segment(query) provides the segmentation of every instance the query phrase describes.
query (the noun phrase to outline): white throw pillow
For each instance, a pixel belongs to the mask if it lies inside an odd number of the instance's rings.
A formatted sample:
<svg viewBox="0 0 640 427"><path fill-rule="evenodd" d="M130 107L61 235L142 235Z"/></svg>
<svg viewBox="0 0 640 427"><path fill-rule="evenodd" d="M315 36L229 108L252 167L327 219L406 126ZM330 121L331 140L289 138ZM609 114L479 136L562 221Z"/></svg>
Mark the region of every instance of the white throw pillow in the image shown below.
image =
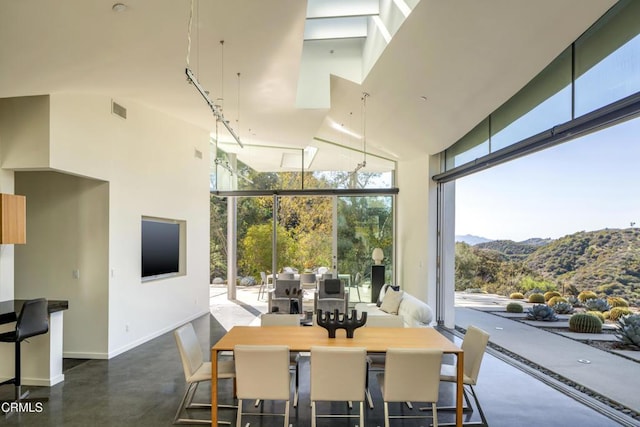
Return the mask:
<svg viewBox="0 0 640 427"><path fill-rule="evenodd" d="M396 291L389 287L384 295L380 309L385 312L391 314L398 314L398 310L403 296L403 291Z"/></svg>

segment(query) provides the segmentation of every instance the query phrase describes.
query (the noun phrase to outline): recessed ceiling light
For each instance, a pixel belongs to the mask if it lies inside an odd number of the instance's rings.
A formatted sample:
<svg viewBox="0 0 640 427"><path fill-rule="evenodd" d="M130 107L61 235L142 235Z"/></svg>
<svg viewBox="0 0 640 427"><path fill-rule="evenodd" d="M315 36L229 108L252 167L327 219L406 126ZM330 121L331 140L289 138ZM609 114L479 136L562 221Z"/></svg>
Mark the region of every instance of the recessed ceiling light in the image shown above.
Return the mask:
<svg viewBox="0 0 640 427"><path fill-rule="evenodd" d="M127 8L127 6L125 4L121 3L115 3L114 5L113 3L112 10L115 12L122 12L126 10Z"/></svg>

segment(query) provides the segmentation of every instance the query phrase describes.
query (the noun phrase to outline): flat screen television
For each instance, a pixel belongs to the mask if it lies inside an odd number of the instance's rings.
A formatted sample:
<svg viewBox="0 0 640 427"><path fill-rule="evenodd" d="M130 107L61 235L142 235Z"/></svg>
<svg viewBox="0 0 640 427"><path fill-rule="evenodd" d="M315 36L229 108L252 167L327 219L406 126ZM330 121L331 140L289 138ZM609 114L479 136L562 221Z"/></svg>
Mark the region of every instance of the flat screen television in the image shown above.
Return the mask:
<svg viewBox="0 0 640 427"><path fill-rule="evenodd" d="M142 221L141 233L142 277L148 279L168 276L179 273L180 255L180 224L175 222L167 221L155 220L143 218Z"/></svg>

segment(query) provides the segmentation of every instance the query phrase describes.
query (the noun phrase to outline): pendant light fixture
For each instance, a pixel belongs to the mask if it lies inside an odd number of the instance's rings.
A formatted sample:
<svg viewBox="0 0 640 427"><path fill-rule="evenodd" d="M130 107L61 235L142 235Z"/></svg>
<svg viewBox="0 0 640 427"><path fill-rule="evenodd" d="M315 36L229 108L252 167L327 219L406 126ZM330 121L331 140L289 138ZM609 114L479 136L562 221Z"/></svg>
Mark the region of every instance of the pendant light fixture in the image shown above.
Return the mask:
<svg viewBox="0 0 640 427"><path fill-rule="evenodd" d="M194 0L191 0L191 4L187 37L188 42L185 73L187 77L187 81L194 86L203 98L211 110L217 121L220 121L240 147L245 148L239 137L229 123L225 118L222 112L214 102L209 97L209 92L203 88L190 68L189 59L190 59L191 43L191 33L193 17L194 4ZM221 44L225 43L221 40Z"/></svg>
<svg viewBox="0 0 640 427"><path fill-rule="evenodd" d="M363 146L363 160L360 164L359 162L352 174L356 174L362 168L366 167L367 152L366 139L366 101L370 94L363 91L361 101L362 99L362 128L363 128L362 132Z"/></svg>

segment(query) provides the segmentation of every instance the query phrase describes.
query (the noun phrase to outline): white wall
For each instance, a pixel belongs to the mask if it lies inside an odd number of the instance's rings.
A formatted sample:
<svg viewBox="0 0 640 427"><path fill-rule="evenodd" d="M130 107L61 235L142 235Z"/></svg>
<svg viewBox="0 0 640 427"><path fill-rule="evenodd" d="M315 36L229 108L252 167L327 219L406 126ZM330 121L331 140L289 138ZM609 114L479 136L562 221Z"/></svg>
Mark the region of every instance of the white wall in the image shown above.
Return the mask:
<svg viewBox="0 0 640 427"><path fill-rule="evenodd" d="M436 306L436 218L436 187L430 177L438 171L438 158L425 155L408 161L399 162L397 172L397 185L400 190L397 199L398 220L397 233L398 259L401 260L397 267L399 271L398 282L404 290L429 304L435 312Z"/></svg>
<svg viewBox="0 0 640 427"><path fill-rule="evenodd" d="M50 128L49 118L50 114L49 109L50 103L49 96L31 96L33 97L7 98L0 100L0 137L2 141L0 165L3 169L8 170L23 168L35 169L49 167L49 132Z"/></svg>
<svg viewBox="0 0 640 427"><path fill-rule="evenodd" d="M209 152L209 132L146 107L123 100L116 100L128 109L126 120L111 114L111 99L105 96L78 94L51 94L50 98L50 124L49 167L53 170L108 182L108 267L106 273L106 300L94 301L96 310L106 308L108 321L108 345L98 354L87 348L90 357L112 357L173 328L208 311L209 253L209 176L207 155L200 159L194 155L196 149L203 153ZM140 276L140 223L142 215L185 220L187 225L187 275L142 283ZM69 274L69 266L65 264L57 273L61 278ZM18 159L28 158L28 149L14 154ZM29 162L22 160L15 168L30 169ZM32 162L37 165L41 159L34 157ZM31 215L27 199L27 216ZM20 293L20 286L16 286L16 296ZM78 356L84 351L78 348Z"/></svg>
<svg viewBox="0 0 640 427"><path fill-rule="evenodd" d="M330 108L330 75L335 75L359 84L363 80L362 69L362 56L363 42L358 39L337 41L315 40L304 42L300 64L300 69L296 102L296 108Z"/></svg>
<svg viewBox="0 0 640 427"><path fill-rule="evenodd" d="M63 349L67 357L101 358L108 352L108 309L109 187L108 183L55 172L15 172L16 194L25 195L28 201L27 230L27 245L16 245L15 266L15 285L17 298L26 299L41 297L68 300L70 308L63 313L64 318Z"/></svg>
<svg viewBox="0 0 640 427"><path fill-rule="evenodd" d="M42 167L48 166L48 150L49 128L48 124L49 108L48 96L35 96L33 97L0 99L0 193L14 194L14 173L10 165L17 165L23 163L23 159L31 158L28 163ZM0 301L12 300L15 296L14 289L14 245L0 245Z"/></svg>

